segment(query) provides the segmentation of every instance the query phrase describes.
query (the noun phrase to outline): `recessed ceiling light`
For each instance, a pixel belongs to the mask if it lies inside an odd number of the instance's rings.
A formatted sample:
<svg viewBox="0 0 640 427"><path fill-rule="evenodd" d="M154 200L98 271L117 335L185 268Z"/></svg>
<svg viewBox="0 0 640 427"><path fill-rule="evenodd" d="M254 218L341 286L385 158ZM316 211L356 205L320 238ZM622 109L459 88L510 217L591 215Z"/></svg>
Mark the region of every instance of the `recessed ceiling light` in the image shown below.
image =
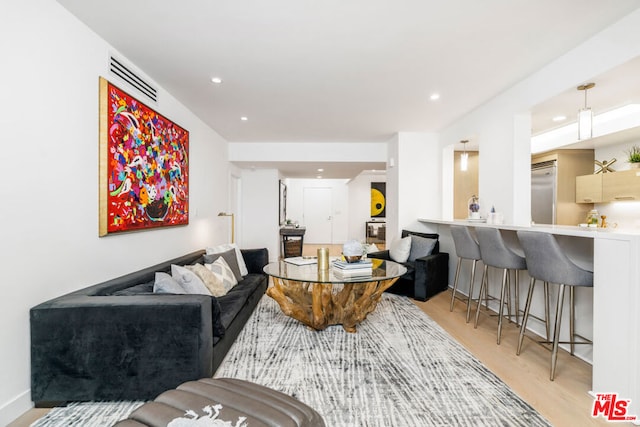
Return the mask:
<svg viewBox="0 0 640 427"><path fill-rule="evenodd" d="M220 84L222 83L222 79L218 77L212 77L211 80L212 83L216 84Z"/></svg>
<svg viewBox="0 0 640 427"><path fill-rule="evenodd" d="M322 172L325 170L323 168L319 168L318 167L317 172Z"/></svg>
<svg viewBox="0 0 640 427"><path fill-rule="evenodd" d="M240 120L243 121L247 121L248 119L248 117L244 116L240 117Z"/></svg>
<svg viewBox="0 0 640 427"><path fill-rule="evenodd" d="M440 94L436 93L434 93L430 96L430 100L434 101L439 99L440 98Z"/></svg>
<svg viewBox="0 0 640 427"><path fill-rule="evenodd" d="M322 179L322 176L321 175L317 175L316 178L318 179Z"/></svg>
<svg viewBox="0 0 640 427"><path fill-rule="evenodd" d="M563 115L559 115L552 118L552 121L557 122L563 121L567 119L567 117Z"/></svg>

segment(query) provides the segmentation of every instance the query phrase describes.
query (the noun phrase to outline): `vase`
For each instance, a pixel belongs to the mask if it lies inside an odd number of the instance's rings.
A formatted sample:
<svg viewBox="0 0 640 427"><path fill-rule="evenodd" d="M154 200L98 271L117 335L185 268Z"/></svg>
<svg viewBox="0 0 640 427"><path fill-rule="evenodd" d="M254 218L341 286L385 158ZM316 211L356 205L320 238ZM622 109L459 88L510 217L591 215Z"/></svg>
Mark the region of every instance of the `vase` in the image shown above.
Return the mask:
<svg viewBox="0 0 640 427"><path fill-rule="evenodd" d="M633 169L640 169L640 163L638 162L634 162L636 163L630 163L630 168Z"/></svg>

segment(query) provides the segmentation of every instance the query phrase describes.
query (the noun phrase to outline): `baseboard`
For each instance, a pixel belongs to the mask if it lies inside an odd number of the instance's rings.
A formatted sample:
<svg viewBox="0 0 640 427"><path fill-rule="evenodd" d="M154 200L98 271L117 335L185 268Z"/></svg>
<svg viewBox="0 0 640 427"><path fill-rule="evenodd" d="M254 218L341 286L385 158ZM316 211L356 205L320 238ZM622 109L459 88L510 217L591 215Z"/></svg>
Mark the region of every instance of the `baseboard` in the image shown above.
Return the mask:
<svg viewBox="0 0 640 427"><path fill-rule="evenodd" d="M0 406L0 425L5 426L15 420L33 407L30 395L30 390L26 390L11 400L5 403Z"/></svg>

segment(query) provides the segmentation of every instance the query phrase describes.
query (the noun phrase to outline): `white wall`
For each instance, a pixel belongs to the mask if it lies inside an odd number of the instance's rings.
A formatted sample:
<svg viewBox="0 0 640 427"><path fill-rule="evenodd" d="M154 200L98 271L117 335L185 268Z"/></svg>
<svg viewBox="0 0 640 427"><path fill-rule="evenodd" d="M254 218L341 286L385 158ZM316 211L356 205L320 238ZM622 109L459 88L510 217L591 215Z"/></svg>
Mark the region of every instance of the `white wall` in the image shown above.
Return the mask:
<svg viewBox="0 0 640 427"><path fill-rule="evenodd" d="M388 244L399 237L402 229L421 230L425 226L418 222L417 218L440 218L442 211L442 151L439 146L438 135L431 133L416 133L402 132L389 142L389 156L387 174L387 240Z"/></svg>
<svg viewBox="0 0 640 427"><path fill-rule="evenodd" d="M386 174L368 173L362 173L348 183L348 190L349 194L348 203L349 208L348 225L348 233L349 239L354 239L362 242L366 241L365 223L371 220L371 182L386 182ZM385 220L381 218L380 221Z"/></svg>
<svg viewBox="0 0 640 427"><path fill-rule="evenodd" d="M365 142L347 143L334 142L330 143L297 143L259 142L255 143L245 142L235 142L229 144L229 161L234 162L310 162L314 163L323 162L385 162L387 151L387 143L369 143Z"/></svg>
<svg viewBox="0 0 640 427"><path fill-rule="evenodd" d="M27 2L0 2L0 42L4 59L0 74L0 124L3 153L3 178L0 184L2 207L0 211L0 256L3 261L2 297L0 301L0 379L0 425L5 425L30 408L30 355L29 308L46 300L204 247L226 241L226 224L217 217L217 212L226 209L228 170L226 142L160 87L158 104L150 106L190 131L190 225L98 238L98 76L103 75L135 96L142 97L108 73L108 54L115 51L53 0L35 0Z"/></svg>
<svg viewBox="0 0 640 427"><path fill-rule="evenodd" d="M242 215L240 219L241 236L242 240L237 242L241 248L268 248L270 261L277 261L279 254L279 172L274 169L267 169L255 170L243 169L241 174L242 182Z"/></svg>

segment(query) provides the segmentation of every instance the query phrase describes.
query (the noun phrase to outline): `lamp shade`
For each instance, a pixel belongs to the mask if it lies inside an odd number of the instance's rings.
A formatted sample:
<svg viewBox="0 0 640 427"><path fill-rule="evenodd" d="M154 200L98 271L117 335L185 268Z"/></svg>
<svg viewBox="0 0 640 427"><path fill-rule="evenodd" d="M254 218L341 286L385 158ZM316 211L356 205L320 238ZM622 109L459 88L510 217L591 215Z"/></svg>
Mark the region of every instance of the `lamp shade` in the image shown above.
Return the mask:
<svg viewBox="0 0 640 427"><path fill-rule="evenodd" d="M591 108L584 108L579 110L578 115L578 140L582 140L589 139L593 137L593 114Z"/></svg>
<svg viewBox="0 0 640 427"><path fill-rule="evenodd" d="M460 167L461 171L467 171L468 167L468 154L467 152L463 152L460 156Z"/></svg>

